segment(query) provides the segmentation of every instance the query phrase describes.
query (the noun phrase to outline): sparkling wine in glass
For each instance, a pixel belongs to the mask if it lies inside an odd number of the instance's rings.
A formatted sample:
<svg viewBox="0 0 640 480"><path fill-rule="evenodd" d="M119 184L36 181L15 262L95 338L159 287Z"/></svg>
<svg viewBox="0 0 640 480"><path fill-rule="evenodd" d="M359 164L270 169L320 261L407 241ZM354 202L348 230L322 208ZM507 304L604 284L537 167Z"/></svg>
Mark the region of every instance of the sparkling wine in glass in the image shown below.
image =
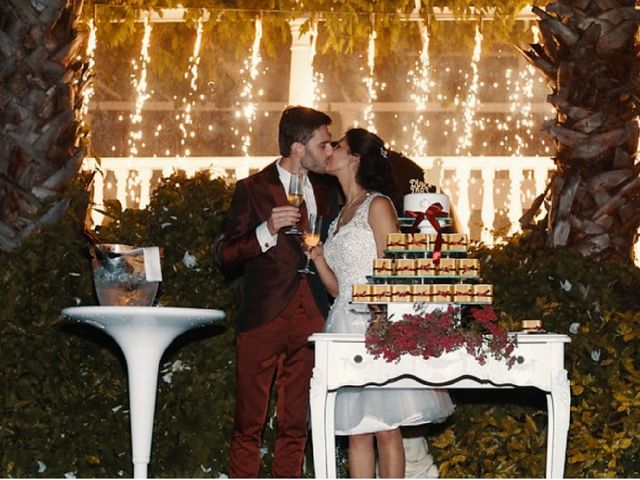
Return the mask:
<svg viewBox="0 0 640 480"><path fill-rule="evenodd" d="M301 174L291 174L287 198L289 204L296 207L300 207L303 201L303 191L305 179L305 176ZM298 226L294 225L283 233L289 234L293 234L297 235L304 234L296 227Z"/></svg>
<svg viewBox="0 0 640 480"><path fill-rule="evenodd" d="M309 248L316 246L320 241L320 236L323 219L321 215L314 214L310 214L303 238L305 245ZM297 271L301 273L315 275L315 273L310 268L310 256L308 253L305 267Z"/></svg>

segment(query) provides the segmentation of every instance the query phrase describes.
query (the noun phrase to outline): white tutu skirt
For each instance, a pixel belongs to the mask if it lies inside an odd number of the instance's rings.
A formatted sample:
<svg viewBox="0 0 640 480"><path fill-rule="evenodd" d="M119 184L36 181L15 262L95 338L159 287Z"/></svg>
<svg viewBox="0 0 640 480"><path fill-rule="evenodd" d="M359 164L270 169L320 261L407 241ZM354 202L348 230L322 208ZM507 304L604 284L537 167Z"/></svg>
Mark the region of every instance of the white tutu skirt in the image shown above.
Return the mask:
<svg viewBox="0 0 640 480"><path fill-rule="evenodd" d="M413 426L428 423L440 423L453 413L455 407L447 391L440 389L386 388L361 387L344 387L337 390L335 409L335 435L350 435L370 433L395 429L401 426ZM339 295L330 311L325 331L329 333L365 333L370 316L369 312L357 313L349 310L348 301Z"/></svg>
<svg viewBox="0 0 640 480"><path fill-rule="evenodd" d="M349 435L362 434L395 429L400 426L408 426L441 422L454 412L454 406L446 390L395 389L389 388L382 389L378 388L344 387L337 391L335 410L335 435Z"/></svg>

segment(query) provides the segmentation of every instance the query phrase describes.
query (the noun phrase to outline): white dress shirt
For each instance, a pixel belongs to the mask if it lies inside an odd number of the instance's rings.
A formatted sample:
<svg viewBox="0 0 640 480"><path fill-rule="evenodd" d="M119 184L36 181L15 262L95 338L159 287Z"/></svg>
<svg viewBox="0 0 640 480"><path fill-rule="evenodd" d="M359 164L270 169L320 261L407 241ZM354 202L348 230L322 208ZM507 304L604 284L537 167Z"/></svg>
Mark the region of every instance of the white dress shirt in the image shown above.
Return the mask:
<svg viewBox="0 0 640 480"><path fill-rule="evenodd" d="M277 231L275 235L273 235L269 232L266 221L258 225L255 232L263 253L265 252L277 244ZM303 191L303 195L308 215L317 213L317 207L313 188L308 176L305 176L305 181ZM284 189L285 193L288 192L291 176L290 172L281 167L280 163L280 159L278 159L276 165L280 180Z"/></svg>

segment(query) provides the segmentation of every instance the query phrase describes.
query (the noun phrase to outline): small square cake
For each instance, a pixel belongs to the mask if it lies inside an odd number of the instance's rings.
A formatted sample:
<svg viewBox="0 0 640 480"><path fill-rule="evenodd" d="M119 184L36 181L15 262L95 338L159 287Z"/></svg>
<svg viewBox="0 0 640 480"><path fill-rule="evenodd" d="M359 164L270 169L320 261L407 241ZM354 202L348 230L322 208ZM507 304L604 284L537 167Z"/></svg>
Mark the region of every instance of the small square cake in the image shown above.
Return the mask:
<svg viewBox="0 0 640 480"><path fill-rule="evenodd" d="M407 234L406 240L407 244L406 246L407 250L416 251L423 251L427 250L428 244L428 239L427 234L417 233Z"/></svg>
<svg viewBox="0 0 640 480"><path fill-rule="evenodd" d="M411 288L412 297L414 302L428 302L432 301L432 285L412 285Z"/></svg>
<svg viewBox="0 0 640 480"><path fill-rule="evenodd" d="M352 287L352 298L353 302L367 302L371 300L372 285L366 284L353 284Z"/></svg>
<svg viewBox="0 0 640 480"><path fill-rule="evenodd" d="M396 259L394 262L394 274L398 276L416 276L416 261L412 259Z"/></svg>
<svg viewBox="0 0 640 480"><path fill-rule="evenodd" d="M489 284L478 284L474 286L474 301L478 303L482 303L491 304L493 300L493 285Z"/></svg>
<svg viewBox="0 0 640 480"><path fill-rule="evenodd" d="M429 233L428 235L427 233L428 247L427 245L428 250L434 251L435 249L436 242L437 238L437 234L433 233ZM441 249L443 248L442 246Z"/></svg>
<svg viewBox="0 0 640 480"><path fill-rule="evenodd" d="M402 233L388 233L386 239L387 249L392 250L406 250L406 235Z"/></svg>
<svg viewBox="0 0 640 480"><path fill-rule="evenodd" d="M457 263L456 259L444 258L440 260L438 268L438 275L445 276L453 276L457 275Z"/></svg>
<svg viewBox="0 0 640 480"><path fill-rule="evenodd" d="M458 259L457 261L458 275L465 277L474 277L479 276L479 259L468 259Z"/></svg>
<svg viewBox="0 0 640 480"><path fill-rule="evenodd" d="M432 287L432 302L448 302L452 301L453 286L449 284L433 284Z"/></svg>
<svg viewBox="0 0 640 480"><path fill-rule="evenodd" d="M411 302L412 300L411 285L401 285L395 284L391 286L391 302Z"/></svg>
<svg viewBox="0 0 640 480"><path fill-rule="evenodd" d="M391 301L391 286L386 284L375 284L371 286L371 302L387 302Z"/></svg>
<svg viewBox="0 0 640 480"><path fill-rule="evenodd" d="M422 258L416 260L416 274L420 276L432 276L436 275L436 267L435 263L433 259L426 259Z"/></svg>
<svg viewBox="0 0 640 480"><path fill-rule="evenodd" d="M448 247L449 250L462 251L466 251L468 246L468 235L459 233L452 233L450 234L446 234Z"/></svg>
<svg viewBox="0 0 640 480"><path fill-rule="evenodd" d="M393 260L385 258L383 259L378 258L373 261L373 276L388 276L393 274Z"/></svg>
<svg viewBox="0 0 640 480"><path fill-rule="evenodd" d="M474 285L466 284L454 284L453 287L453 301L460 303L468 303L473 302L474 296Z"/></svg>

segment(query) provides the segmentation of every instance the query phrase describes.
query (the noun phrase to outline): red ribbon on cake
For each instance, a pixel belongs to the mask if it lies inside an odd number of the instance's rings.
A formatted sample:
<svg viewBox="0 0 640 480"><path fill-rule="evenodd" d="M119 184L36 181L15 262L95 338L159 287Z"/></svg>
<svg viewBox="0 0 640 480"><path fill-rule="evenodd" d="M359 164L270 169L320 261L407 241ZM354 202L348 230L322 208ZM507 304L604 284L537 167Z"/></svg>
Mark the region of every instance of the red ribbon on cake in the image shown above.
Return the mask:
<svg viewBox="0 0 640 480"><path fill-rule="evenodd" d="M442 236L440 224L437 217L439 216L443 216L443 206L439 203L434 203L429 206L425 212L413 211L405 211L405 216L415 218L414 222L410 228L410 233L415 233L422 221L426 218L436 231L436 240L432 257L436 265L439 264L441 256Z"/></svg>

